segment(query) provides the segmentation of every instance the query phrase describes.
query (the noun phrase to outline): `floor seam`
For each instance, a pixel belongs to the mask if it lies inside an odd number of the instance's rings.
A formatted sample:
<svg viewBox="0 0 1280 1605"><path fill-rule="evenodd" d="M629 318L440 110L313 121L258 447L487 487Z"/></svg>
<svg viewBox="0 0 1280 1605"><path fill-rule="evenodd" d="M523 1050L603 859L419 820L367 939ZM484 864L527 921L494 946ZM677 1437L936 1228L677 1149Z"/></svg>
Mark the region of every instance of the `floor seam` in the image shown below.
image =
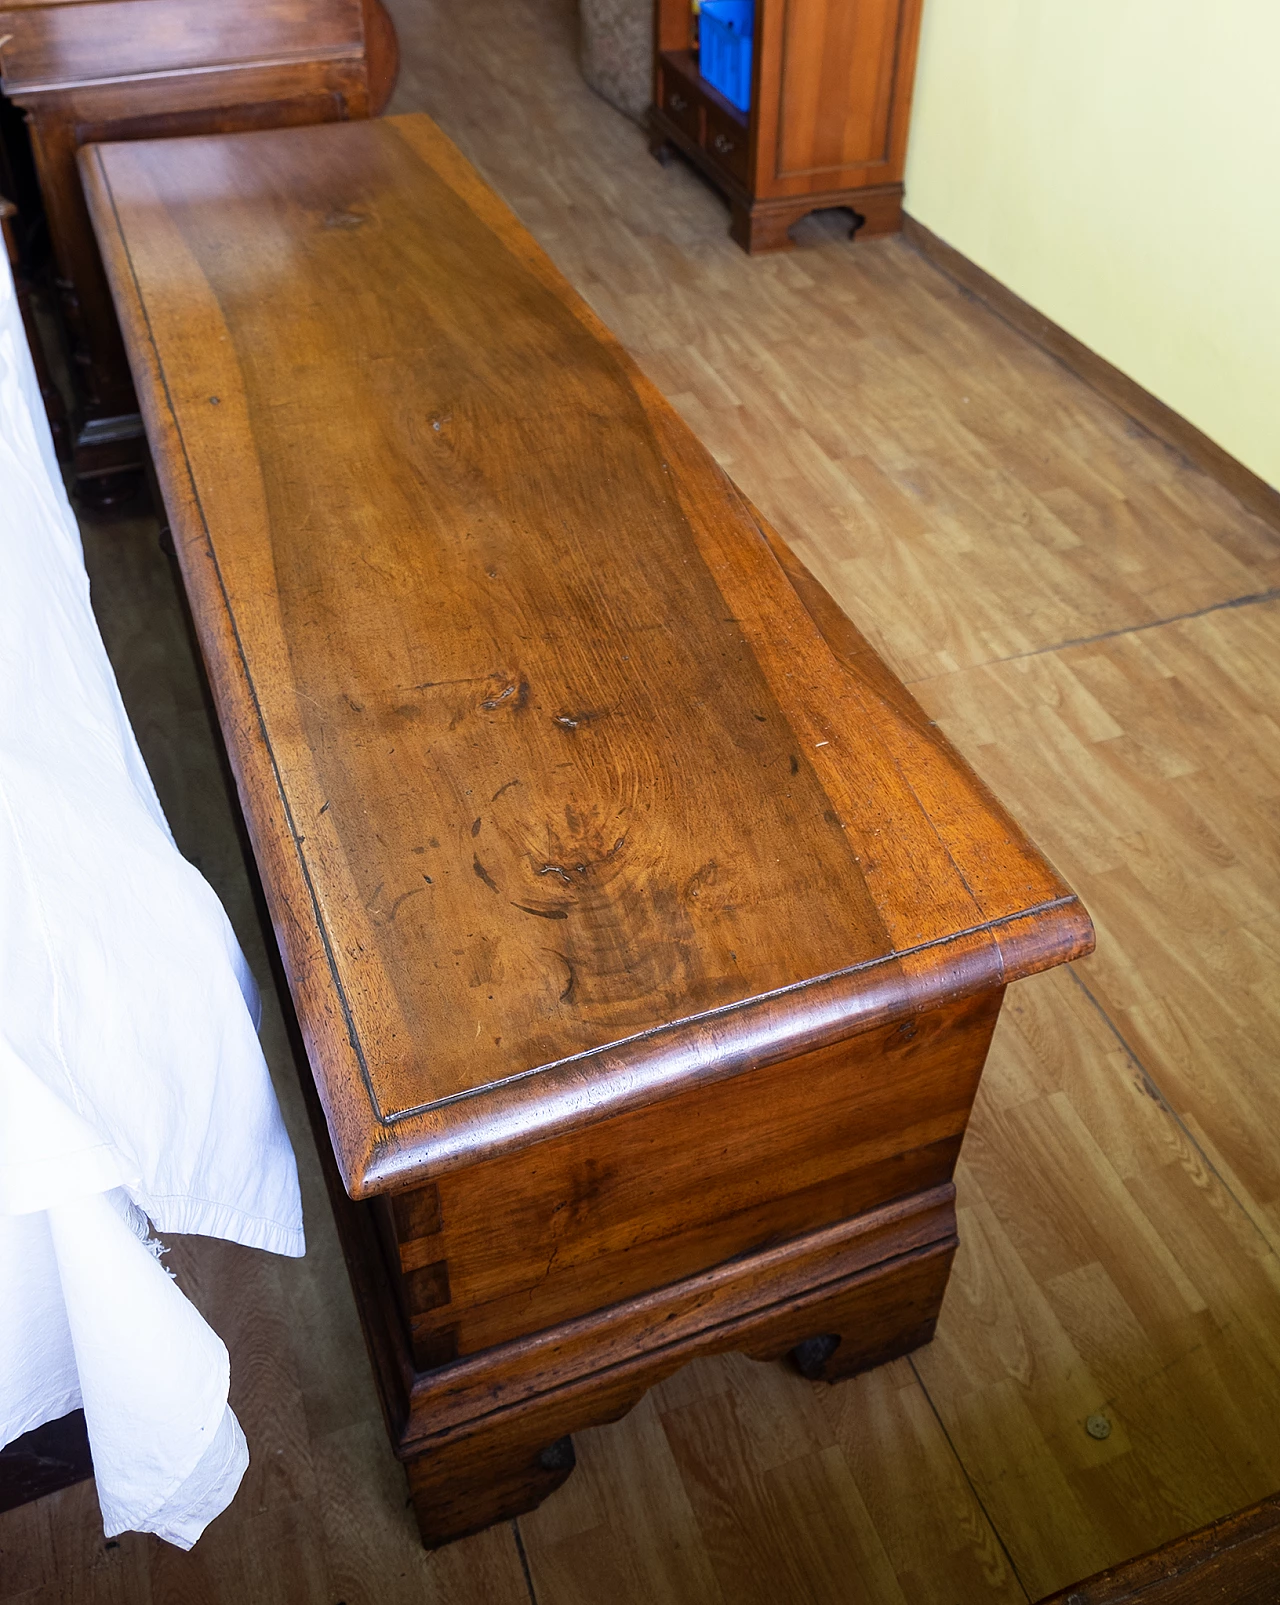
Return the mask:
<svg viewBox="0 0 1280 1605"><path fill-rule="evenodd" d="M1066 965L1065 969L1068 977L1081 991L1141 1078L1148 1095L1171 1120L1270 1252L1274 1254L1276 1250L1267 1233L1178 1114L1143 1061L1098 998L1078 973L1075 965ZM917 1367L914 1354L907 1357L913 1373L964 1478L1005 1557L1018 1584L1031 1605L1031 1597L1001 1533L983 1500L928 1388Z"/></svg>
<svg viewBox="0 0 1280 1605"><path fill-rule="evenodd" d="M990 1529L1009 1567L1015 1581L1028 1604L1032 1605L1031 1596L1009 1549L996 1523L982 1498L927 1386L919 1372L914 1355L908 1354L906 1358L918 1385L958 1466L967 1486Z"/></svg>
<svg viewBox="0 0 1280 1605"><path fill-rule="evenodd" d="M1203 617L1220 611L1233 610L1280 600L1280 587L1272 587L1264 591L1246 594L1168 617L1127 625L1086 637L1066 639L1053 644L967 665L908 681L909 685L920 685L957 673L1014 662L1129 635Z"/></svg>
<svg viewBox="0 0 1280 1605"><path fill-rule="evenodd" d="M522 1569L531 1605L538 1605L536 1592L533 1581L529 1562L519 1526L518 1518L513 1518L511 1524L515 1545Z"/></svg>
<svg viewBox="0 0 1280 1605"><path fill-rule="evenodd" d="M1074 965L1068 965L1065 970L1069 978L1083 993L1143 1080L1147 1093L1171 1119L1273 1256L1278 1252L1268 1233L1255 1217L1254 1213L1239 1196L1171 1103L1142 1059L1133 1048L1106 1009L1078 973Z"/></svg>

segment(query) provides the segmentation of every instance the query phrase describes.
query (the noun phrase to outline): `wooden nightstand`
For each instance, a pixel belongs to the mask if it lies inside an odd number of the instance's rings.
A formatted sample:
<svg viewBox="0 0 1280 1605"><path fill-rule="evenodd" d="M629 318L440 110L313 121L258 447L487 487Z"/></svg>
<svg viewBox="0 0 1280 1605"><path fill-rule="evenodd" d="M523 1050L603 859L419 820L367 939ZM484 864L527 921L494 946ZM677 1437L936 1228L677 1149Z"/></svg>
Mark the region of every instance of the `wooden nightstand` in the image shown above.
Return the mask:
<svg viewBox="0 0 1280 1605"><path fill-rule="evenodd" d="M651 151L662 160L675 148L691 160L728 196L732 207L731 236L750 253L790 247L789 229L810 211L848 206L861 216L866 234L890 233L900 229L904 162L922 0L756 0L750 111L740 111L699 76L688 0L657 0L655 11L654 103L650 111Z"/></svg>
<svg viewBox="0 0 1280 1605"><path fill-rule="evenodd" d="M83 497L102 507L133 493L146 457L142 422L79 184L75 153L84 142L177 136L362 118L380 113L393 88L398 62L396 35L381 0L221 0L114 0L0 0L0 90L25 112L54 255L77 403L71 462Z"/></svg>

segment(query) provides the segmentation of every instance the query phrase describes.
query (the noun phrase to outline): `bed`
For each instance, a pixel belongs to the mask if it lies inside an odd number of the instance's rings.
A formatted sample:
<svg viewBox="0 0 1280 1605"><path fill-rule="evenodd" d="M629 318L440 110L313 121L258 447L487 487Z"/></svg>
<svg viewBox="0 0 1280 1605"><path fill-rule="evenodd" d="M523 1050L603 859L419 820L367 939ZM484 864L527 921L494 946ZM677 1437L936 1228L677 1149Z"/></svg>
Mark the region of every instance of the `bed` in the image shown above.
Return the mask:
<svg viewBox="0 0 1280 1605"><path fill-rule="evenodd" d="M188 1548L233 1496L249 1460L245 1439L230 1407L228 1351L163 1267L163 1233L204 1233L285 1255L301 1255L304 1239L294 1158L256 1034L257 991L225 914L212 890L175 847L126 716L92 611L77 527L63 488L8 266L0 259L0 1446L83 1408L107 1537L136 1528Z"/></svg>

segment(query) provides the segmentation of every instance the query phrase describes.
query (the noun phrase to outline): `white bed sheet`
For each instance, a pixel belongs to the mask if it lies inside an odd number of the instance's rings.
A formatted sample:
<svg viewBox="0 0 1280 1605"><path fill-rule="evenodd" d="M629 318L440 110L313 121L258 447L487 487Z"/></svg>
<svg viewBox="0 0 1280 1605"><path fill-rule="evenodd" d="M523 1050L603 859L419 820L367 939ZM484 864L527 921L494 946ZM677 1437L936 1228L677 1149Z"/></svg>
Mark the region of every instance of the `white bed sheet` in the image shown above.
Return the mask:
<svg viewBox="0 0 1280 1605"><path fill-rule="evenodd" d="M0 1445L83 1404L106 1534L143 1529L187 1548L232 1498L249 1460L244 1438L229 1406L227 1350L161 1266L149 1230L213 1235L291 1256L305 1251L296 1168L256 1034L258 994L216 894L175 848L127 719L92 613L76 525L62 487L6 263L0 258Z"/></svg>

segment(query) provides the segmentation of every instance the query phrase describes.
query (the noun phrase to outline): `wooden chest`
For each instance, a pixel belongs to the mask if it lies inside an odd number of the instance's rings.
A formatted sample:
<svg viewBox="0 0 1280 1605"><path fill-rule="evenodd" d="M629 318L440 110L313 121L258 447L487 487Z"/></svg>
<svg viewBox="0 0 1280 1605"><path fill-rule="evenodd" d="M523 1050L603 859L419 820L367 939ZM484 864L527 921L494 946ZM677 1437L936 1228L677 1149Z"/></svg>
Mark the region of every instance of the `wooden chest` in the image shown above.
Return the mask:
<svg viewBox="0 0 1280 1605"><path fill-rule="evenodd" d="M655 1381L697 1354L739 1349L832 1380L906 1351L931 1337L956 1242L951 1177L1005 984L1089 950L1089 918L1063 883L506 210L427 118L92 148L80 158L199 635L342 1184L340 1221L394 1442L407 1464L425 1539L435 1545L534 1505L572 1469L571 1432L619 1416Z"/></svg>

